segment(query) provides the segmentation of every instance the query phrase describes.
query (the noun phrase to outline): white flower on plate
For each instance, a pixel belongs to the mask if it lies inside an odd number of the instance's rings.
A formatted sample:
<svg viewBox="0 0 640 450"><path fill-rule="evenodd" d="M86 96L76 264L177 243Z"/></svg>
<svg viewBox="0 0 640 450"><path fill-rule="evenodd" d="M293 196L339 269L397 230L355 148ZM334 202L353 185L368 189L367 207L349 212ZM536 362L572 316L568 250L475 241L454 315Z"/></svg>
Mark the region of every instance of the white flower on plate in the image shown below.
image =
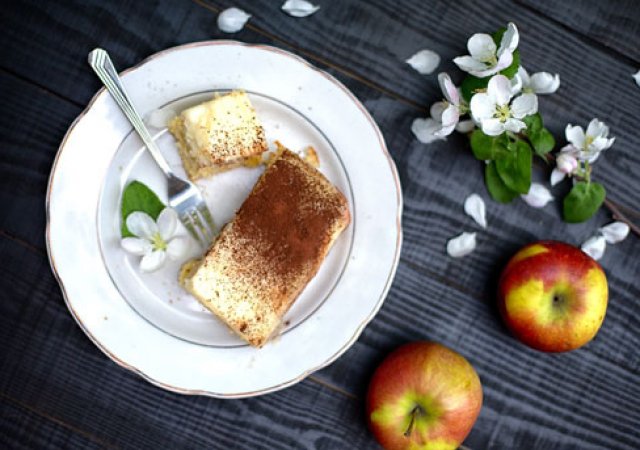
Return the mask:
<svg viewBox="0 0 640 450"><path fill-rule="evenodd" d="M126 237L121 240L121 245L127 252L142 257L139 268L144 272L151 272L156 270L164 264L167 256L175 261L184 256L188 249L188 240L183 237L174 237L178 220L176 212L170 208L164 208L155 222L147 213L138 211L130 213L126 219L126 226L135 237Z"/></svg>
<svg viewBox="0 0 640 450"><path fill-rule="evenodd" d="M463 233L451 239L447 243L447 253L452 257L457 258L465 256L473 252L477 245L476 238L476 233L463 232Z"/></svg>
<svg viewBox="0 0 640 450"><path fill-rule="evenodd" d="M550 94L556 92L560 84L560 79L558 74L553 75L547 72L538 72L530 76L524 67L520 66L517 73L511 81L512 87L512 91L516 94L521 92L539 94Z"/></svg>
<svg viewBox="0 0 640 450"><path fill-rule="evenodd" d="M308 1L304 0L288 0L282 5L281 9L291 16L299 18L306 17L317 12L320 8L320 6L314 5Z"/></svg>
<svg viewBox="0 0 640 450"><path fill-rule="evenodd" d="M535 208L542 208L550 201L554 198L546 187L539 183L532 183L529 190L527 194L521 195L521 198L529 205Z"/></svg>
<svg viewBox="0 0 640 450"><path fill-rule="evenodd" d="M526 128L526 124L521 119L537 112L538 104L536 95L531 93L525 93L517 97L511 102L513 96L510 81L504 75L496 75L490 79L486 93L477 93L471 98L470 109L474 120L481 125L482 130L486 135L497 136L507 131L518 132Z"/></svg>
<svg viewBox="0 0 640 450"><path fill-rule="evenodd" d="M513 61L513 53L518 46L519 38L517 27L513 23L509 23L506 30L503 35L499 47L497 47L493 39L489 34L479 33L473 35L467 42L467 47L470 55L456 57L453 61L461 69L477 77L481 78L493 75L510 66Z"/></svg>
<svg viewBox="0 0 640 450"><path fill-rule="evenodd" d="M599 260L604 254L606 247L606 241L604 237L596 235L590 238L582 244L581 249L595 260Z"/></svg>
<svg viewBox="0 0 640 450"><path fill-rule="evenodd" d="M235 7L231 7L222 11L218 16L217 21L218 28L225 33L236 33L242 29L251 16L241 9Z"/></svg>
<svg viewBox="0 0 640 450"><path fill-rule="evenodd" d="M630 229L629 225L623 222L617 221L608 224L602 227L598 230L609 244L615 244L622 241L628 236Z"/></svg>
<svg viewBox="0 0 640 450"><path fill-rule="evenodd" d="M567 176L571 176L579 167L578 161L572 152L568 151L561 151L556 158L556 168L554 168L551 174L550 184L554 186L561 181Z"/></svg>
<svg viewBox="0 0 640 450"><path fill-rule="evenodd" d="M438 54L431 50L427 49L424 49L419 51L405 61L409 65L418 72L425 75L430 74L437 68L440 63L441 58Z"/></svg>
<svg viewBox="0 0 640 450"><path fill-rule="evenodd" d="M592 163L597 160L601 152L609 148L613 145L615 138L608 138L609 132L609 128L602 122L594 118L589 124L585 133L582 127L568 124L565 130L566 139L571 143L565 147L560 151L574 155L578 160Z"/></svg>

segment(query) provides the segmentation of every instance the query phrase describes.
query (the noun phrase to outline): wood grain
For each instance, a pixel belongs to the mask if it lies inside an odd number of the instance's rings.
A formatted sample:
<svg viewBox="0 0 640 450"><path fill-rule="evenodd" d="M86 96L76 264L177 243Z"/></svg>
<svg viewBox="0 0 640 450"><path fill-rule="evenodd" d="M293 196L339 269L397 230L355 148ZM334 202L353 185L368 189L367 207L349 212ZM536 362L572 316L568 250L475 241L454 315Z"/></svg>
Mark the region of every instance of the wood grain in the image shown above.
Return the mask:
<svg viewBox="0 0 640 450"><path fill-rule="evenodd" d="M0 266L0 434L13 447L238 448L377 448L364 425L363 399L371 372L390 350L412 339L438 340L467 356L480 373L485 392L485 407L465 445L474 448L637 448L640 427L639 348L640 242L635 236L608 248L602 262L610 281L611 297L607 318L597 338L583 349L564 355L546 355L527 349L510 337L497 316L494 298L496 274L519 246L543 237L579 244L609 219L605 210L587 224L571 225L561 223L557 202L537 211L520 202L506 206L487 201L489 229L483 232L462 211L462 201L472 191L487 197L481 178L482 166L470 156L465 138L459 135L426 147L415 140L409 130L412 119L440 96L434 77L421 77L402 62L415 51L426 46L439 52L445 61L464 51L464 43L471 32L494 29L509 20L516 20L522 32L521 49L532 69L561 72L562 86L556 95L540 99L547 125L561 138L565 122L584 123L595 115L611 124L618 141L596 165L596 177L604 181L612 197L637 213L640 209L638 138L634 121L638 114L637 90L621 95L615 88L633 67L619 44L635 30L631 20L611 42L585 30L566 12L553 10L554 21L544 8L513 3L431 2L427 7L419 2L319 2L323 9L308 19L293 19L280 12L278 2L234 2L253 13L249 27L234 36L222 35L215 26L216 11L231 4L220 1L200 2L12 2L0 16L0 94L5 102L1 109L0 190L0 259L8 262ZM98 44L108 49L122 69L165 47L196 40L228 37L292 49L339 78L363 102L379 124L400 173L405 203L403 251L398 273L383 308L355 345L335 363L288 390L253 399L230 401L175 395L154 387L109 361L82 333L67 312L44 254L44 193L50 165L66 128L100 85L86 66L86 53ZM464 230L479 232L479 250L460 261L444 254L446 240ZM615 14L597 18L580 13L605 27L616 22ZM631 11L633 2L624 2L619 11ZM451 62L443 62L442 69L452 71Z"/></svg>
<svg viewBox="0 0 640 450"><path fill-rule="evenodd" d="M556 2L549 0L518 0L518 2L544 15L547 20L560 24L572 33L581 35L592 44L604 47L607 52L614 54L620 59L629 61L640 68L640 48L637 44L640 39L640 10L634 2L615 1L603 2L592 0L575 0L571 2Z"/></svg>

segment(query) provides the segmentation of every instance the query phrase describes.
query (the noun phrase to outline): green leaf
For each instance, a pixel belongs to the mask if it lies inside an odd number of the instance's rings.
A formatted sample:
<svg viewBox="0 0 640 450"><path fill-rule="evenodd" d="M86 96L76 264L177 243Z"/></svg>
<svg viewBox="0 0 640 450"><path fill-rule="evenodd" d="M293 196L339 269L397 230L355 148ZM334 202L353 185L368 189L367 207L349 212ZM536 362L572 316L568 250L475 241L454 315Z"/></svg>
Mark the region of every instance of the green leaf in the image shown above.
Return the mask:
<svg viewBox="0 0 640 450"><path fill-rule="evenodd" d="M126 226L126 219L128 215L135 211L141 211L147 213L155 220L158 216L165 206L153 191L144 184L138 181L132 181L125 189L122 196L121 213L121 231L122 237L129 237L134 236Z"/></svg>
<svg viewBox="0 0 640 450"><path fill-rule="evenodd" d="M514 77L516 74L519 68L520 64L520 57L519 50L516 49L513 53L513 58L512 62L510 66L502 70L500 73L510 79Z"/></svg>
<svg viewBox="0 0 640 450"><path fill-rule="evenodd" d="M563 209L565 221L572 223L577 223L586 221L595 214L602 204L606 195L606 190L601 184L597 183L578 182L573 187L569 193L565 198L563 204Z"/></svg>
<svg viewBox="0 0 640 450"><path fill-rule="evenodd" d="M486 89L489 81L491 77L479 78L472 75L467 75L462 82L460 87L463 97L465 101L470 102L471 98L476 92L476 90Z"/></svg>
<svg viewBox="0 0 640 450"><path fill-rule="evenodd" d="M521 194L528 193L531 183L532 152L530 146L521 139L516 142L509 145L515 147L514 151L502 156L496 160L496 169L500 178L507 187L511 190Z"/></svg>
<svg viewBox="0 0 640 450"><path fill-rule="evenodd" d="M530 140L535 150L536 154L543 156L554 148L555 144L555 140L551 133L545 128L542 128L540 131L530 136Z"/></svg>
<svg viewBox="0 0 640 450"><path fill-rule="evenodd" d="M519 195L518 193L508 188L501 179L496 168L496 163L492 161L485 166L485 182L488 190L492 198L498 202L503 203L507 203L511 201Z"/></svg>
<svg viewBox="0 0 640 450"><path fill-rule="evenodd" d="M502 27L499 29L491 35L494 42L499 49L499 47L503 36L506 31L506 27Z"/></svg>
<svg viewBox="0 0 640 450"><path fill-rule="evenodd" d="M495 137L489 136L485 134L477 128L472 134L470 140L470 144L475 157L478 159L483 161L488 160L492 160L506 152L507 138L505 134Z"/></svg>
<svg viewBox="0 0 640 450"><path fill-rule="evenodd" d="M524 117L523 120L527 127L524 133L530 136L539 132L543 127L543 123L541 115L538 113Z"/></svg>

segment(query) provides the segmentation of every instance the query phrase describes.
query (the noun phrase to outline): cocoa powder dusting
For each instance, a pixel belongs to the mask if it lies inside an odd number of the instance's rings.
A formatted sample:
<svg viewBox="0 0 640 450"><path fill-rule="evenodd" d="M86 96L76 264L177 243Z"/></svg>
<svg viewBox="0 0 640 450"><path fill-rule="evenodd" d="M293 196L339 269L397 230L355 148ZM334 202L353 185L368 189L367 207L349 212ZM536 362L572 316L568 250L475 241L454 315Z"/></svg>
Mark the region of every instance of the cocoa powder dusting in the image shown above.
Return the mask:
<svg viewBox="0 0 640 450"><path fill-rule="evenodd" d="M259 259L251 264L255 269L255 263L260 262L259 272L267 272L278 275L283 281L291 281L301 275L305 275L310 267L320 263L339 221L345 217L347 206L344 196L317 171L291 152L285 150L279 158L269 167L239 211L234 222L234 231L247 239L246 245L255 245ZM281 293L286 295L287 288L286 284L280 286Z"/></svg>

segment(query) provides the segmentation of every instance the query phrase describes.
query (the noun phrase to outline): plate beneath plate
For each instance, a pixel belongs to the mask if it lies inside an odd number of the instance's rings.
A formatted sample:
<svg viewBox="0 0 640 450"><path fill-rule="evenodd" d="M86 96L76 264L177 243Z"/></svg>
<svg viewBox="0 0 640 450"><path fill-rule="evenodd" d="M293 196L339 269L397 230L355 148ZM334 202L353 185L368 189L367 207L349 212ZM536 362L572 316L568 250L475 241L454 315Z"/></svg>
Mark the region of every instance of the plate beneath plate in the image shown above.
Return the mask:
<svg viewBox="0 0 640 450"><path fill-rule="evenodd" d="M47 247L51 264L71 314L86 334L109 358L157 385L176 392L230 398L258 395L288 387L340 357L355 341L380 308L393 279L400 254L402 199L397 173L378 128L362 104L336 79L292 54L276 48L228 41L209 41L185 45L160 52L121 74L124 85L142 115L167 107L179 109L200 100L218 90L243 89L249 92L271 140L278 139L295 151L311 143L319 152L322 172L347 195L354 223L344 232L320 271L286 318L291 322L285 332L259 350L242 344L176 287L177 265L148 277L137 272L136 262L118 250L118 206L122 188L129 179L140 179L161 194L164 183L123 114L105 91L100 90L70 128L61 144L51 173L47 197ZM215 177L202 186L219 224L228 221L250 190L260 170L241 169ZM157 136L173 164L178 164L169 134Z"/></svg>

